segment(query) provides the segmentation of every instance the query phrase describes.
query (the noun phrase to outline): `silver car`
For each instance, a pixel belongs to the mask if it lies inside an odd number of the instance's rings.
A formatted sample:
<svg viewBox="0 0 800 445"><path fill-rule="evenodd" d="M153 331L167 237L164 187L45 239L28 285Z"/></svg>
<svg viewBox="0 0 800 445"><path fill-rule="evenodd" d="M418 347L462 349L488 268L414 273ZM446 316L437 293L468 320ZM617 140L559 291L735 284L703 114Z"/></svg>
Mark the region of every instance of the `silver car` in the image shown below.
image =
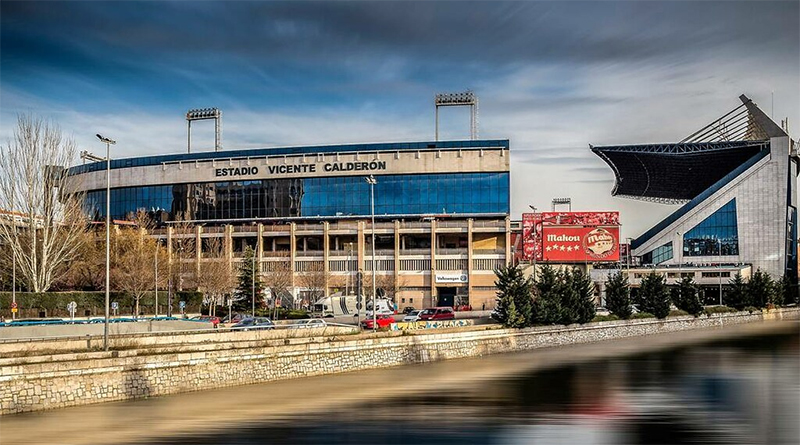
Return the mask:
<svg viewBox="0 0 800 445"><path fill-rule="evenodd" d="M299 329L305 328L309 329L314 328L323 328L327 326L327 324L324 320L320 319L307 319L305 320L300 320L288 327Z"/></svg>
<svg viewBox="0 0 800 445"><path fill-rule="evenodd" d="M423 310L414 310L409 313L403 317L402 321L405 322L415 322L420 320L420 315L422 311Z"/></svg>

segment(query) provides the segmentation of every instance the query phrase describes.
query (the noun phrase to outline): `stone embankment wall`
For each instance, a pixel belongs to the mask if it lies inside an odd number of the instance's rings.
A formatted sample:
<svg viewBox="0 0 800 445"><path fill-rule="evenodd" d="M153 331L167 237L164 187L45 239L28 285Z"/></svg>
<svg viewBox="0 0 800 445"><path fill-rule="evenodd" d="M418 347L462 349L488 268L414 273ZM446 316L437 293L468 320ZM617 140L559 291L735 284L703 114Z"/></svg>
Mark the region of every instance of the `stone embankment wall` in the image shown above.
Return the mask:
<svg viewBox="0 0 800 445"><path fill-rule="evenodd" d="M650 319L596 323L580 326L558 326L523 329L453 330L438 332L406 334L394 333L320 338L296 344L246 340L237 348L235 344L195 343L171 348L131 350L58 355L36 360L29 357L2 359L0 371L0 414L6 414L168 394L310 376L434 361L597 341L763 321L800 318L800 309L783 309L761 314L735 313L696 318L678 317L663 321Z"/></svg>

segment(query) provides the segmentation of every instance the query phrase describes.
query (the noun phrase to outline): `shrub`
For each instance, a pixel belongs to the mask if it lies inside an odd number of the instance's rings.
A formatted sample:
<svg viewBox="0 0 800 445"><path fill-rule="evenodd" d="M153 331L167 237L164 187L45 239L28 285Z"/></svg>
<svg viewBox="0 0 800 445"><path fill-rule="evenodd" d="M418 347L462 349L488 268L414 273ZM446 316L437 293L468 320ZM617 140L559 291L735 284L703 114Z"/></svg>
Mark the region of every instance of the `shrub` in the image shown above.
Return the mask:
<svg viewBox="0 0 800 445"><path fill-rule="evenodd" d="M620 320L620 317L617 316L613 314L608 314L610 315L596 315L592 321L593 322L600 322L613 321Z"/></svg>
<svg viewBox="0 0 800 445"><path fill-rule="evenodd" d="M697 316L702 312L703 306L699 296L699 287L694 281L692 277L685 277L680 282L677 287L673 288L672 293L672 300L676 307L685 313Z"/></svg>
<svg viewBox="0 0 800 445"><path fill-rule="evenodd" d="M682 310L678 309L676 310L672 310L670 311L668 316L672 317L681 316L685 316L690 315L689 312Z"/></svg>
<svg viewBox="0 0 800 445"><path fill-rule="evenodd" d="M716 313L726 313L737 312L737 309L726 306L709 306L711 307L706 307L703 312L705 315L709 316Z"/></svg>
<svg viewBox="0 0 800 445"><path fill-rule="evenodd" d="M637 319L656 318L654 317L656 316L651 313L647 312L638 312L634 314L633 314L631 318L633 319Z"/></svg>
<svg viewBox="0 0 800 445"><path fill-rule="evenodd" d="M748 305L760 308L766 307L769 302L773 301L775 292L775 286L771 277L766 273L758 269L748 282L746 288Z"/></svg>
<svg viewBox="0 0 800 445"><path fill-rule="evenodd" d="M744 308L744 311L748 312L751 314L755 312L760 312L760 309L754 306L748 306Z"/></svg>

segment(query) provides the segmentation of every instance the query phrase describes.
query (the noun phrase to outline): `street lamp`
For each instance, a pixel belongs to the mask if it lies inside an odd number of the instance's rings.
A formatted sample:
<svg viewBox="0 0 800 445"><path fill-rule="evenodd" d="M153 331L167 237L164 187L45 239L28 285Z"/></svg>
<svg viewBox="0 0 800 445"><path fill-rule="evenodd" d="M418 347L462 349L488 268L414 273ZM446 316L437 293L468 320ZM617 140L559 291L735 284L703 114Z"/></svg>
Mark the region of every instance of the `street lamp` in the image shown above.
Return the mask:
<svg viewBox="0 0 800 445"><path fill-rule="evenodd" d="M680 248L679 252L679 274L678 281L679 283L682 279L682 268L683 246L683 241L681 237L679 244ZM683 232L677 231L676 234L680 238ZM679 249L674 249L674 251L678 250Z"/></svg>
<svg viewBox="0 0 800 445"><path fill-rule="evenodd" d="M717 237L718 248L719 246L719 251L718 253L720 257L719 264L718 278L719 282L719 303L721 307L723 305L722 290L722 261L721 263L722 258L721 239Z"/></svg>
<svg viewBox="0 0 800 445"><path fill-rule="evenodd" d="M256 253L254 250L253 254L252 263L252 310L251 315L254 319L255 317L255 267L256 257Z"/></svg>
<svg viewBox="0 0 800 445"><path fill-rule="evenodd" d="M110 285L110 225L111 221L110 216L111 209L110 208L110 145L115 144L114 140L104 137L96 133L97 138L102 142L106 144L107 151L106 162L106 178L107 182L106 193L106 272L105 295L104 339L103 340L104 350L108 352L108 339L109 317L110 295L109 291Z"/></svg>
<svg viewBox="0 0 800 445"><path fill-rule="evenodd" d="M536 249L534 246L533 258L532 256L533 270L532 275L534 283L536 280L536 271L537 263L536 265L537 257ZM537 211L536 207L532 205L529 205L534 215L534 222L535 220L535 215ZM533 231L535 235L536 228L534 223ZM524 255L524 250L523 253Z"/></svg>
<svg viewBox="0 0 800 445"><path fill-rule="evenodd" d="M377 182L374 176L370 175L369 177L365 178L367 183L370 185L370 199L371 217L372 261L372 282L373 322L373 331L377 330L377 317L376 315L377 311L376 288L376 269L375 246L375 222L374 199L374 186Z"/></svg>

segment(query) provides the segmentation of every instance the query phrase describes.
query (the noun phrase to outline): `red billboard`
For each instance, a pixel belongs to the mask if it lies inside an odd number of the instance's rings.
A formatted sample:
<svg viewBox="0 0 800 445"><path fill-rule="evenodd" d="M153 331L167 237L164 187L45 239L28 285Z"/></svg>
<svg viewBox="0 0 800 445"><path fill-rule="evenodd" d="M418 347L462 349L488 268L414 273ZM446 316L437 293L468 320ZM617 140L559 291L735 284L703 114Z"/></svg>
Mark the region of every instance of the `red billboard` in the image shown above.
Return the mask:
<svg viewBox="0 0 800 445"><path fill-rule="evenodd" d="M562 262L574 262L619 261L620 256L619 237L619 212L544 212L542 213L524 213L522 222L523 256L526 260ZM563 243L555 240L567 238L558 238L559 232L571 240ZM607 244L613 237L613 247L607 250ZM545 236L554 234L555 238L548 240ZM590 235L594 229L601 229ZM586 246L583 237L590 237L586 239ZM576 235L581 240L575 240Z"/></svg>
<svg viewBox="0 0 800 445"><path fill-rule="evenodd" d="M597 227L571 226L550 226L544 225L542 232L542 252L544 261L561 262L586 262L609 261L614 262L619 261L620 256L619 247L619 226Z"/></svg>

